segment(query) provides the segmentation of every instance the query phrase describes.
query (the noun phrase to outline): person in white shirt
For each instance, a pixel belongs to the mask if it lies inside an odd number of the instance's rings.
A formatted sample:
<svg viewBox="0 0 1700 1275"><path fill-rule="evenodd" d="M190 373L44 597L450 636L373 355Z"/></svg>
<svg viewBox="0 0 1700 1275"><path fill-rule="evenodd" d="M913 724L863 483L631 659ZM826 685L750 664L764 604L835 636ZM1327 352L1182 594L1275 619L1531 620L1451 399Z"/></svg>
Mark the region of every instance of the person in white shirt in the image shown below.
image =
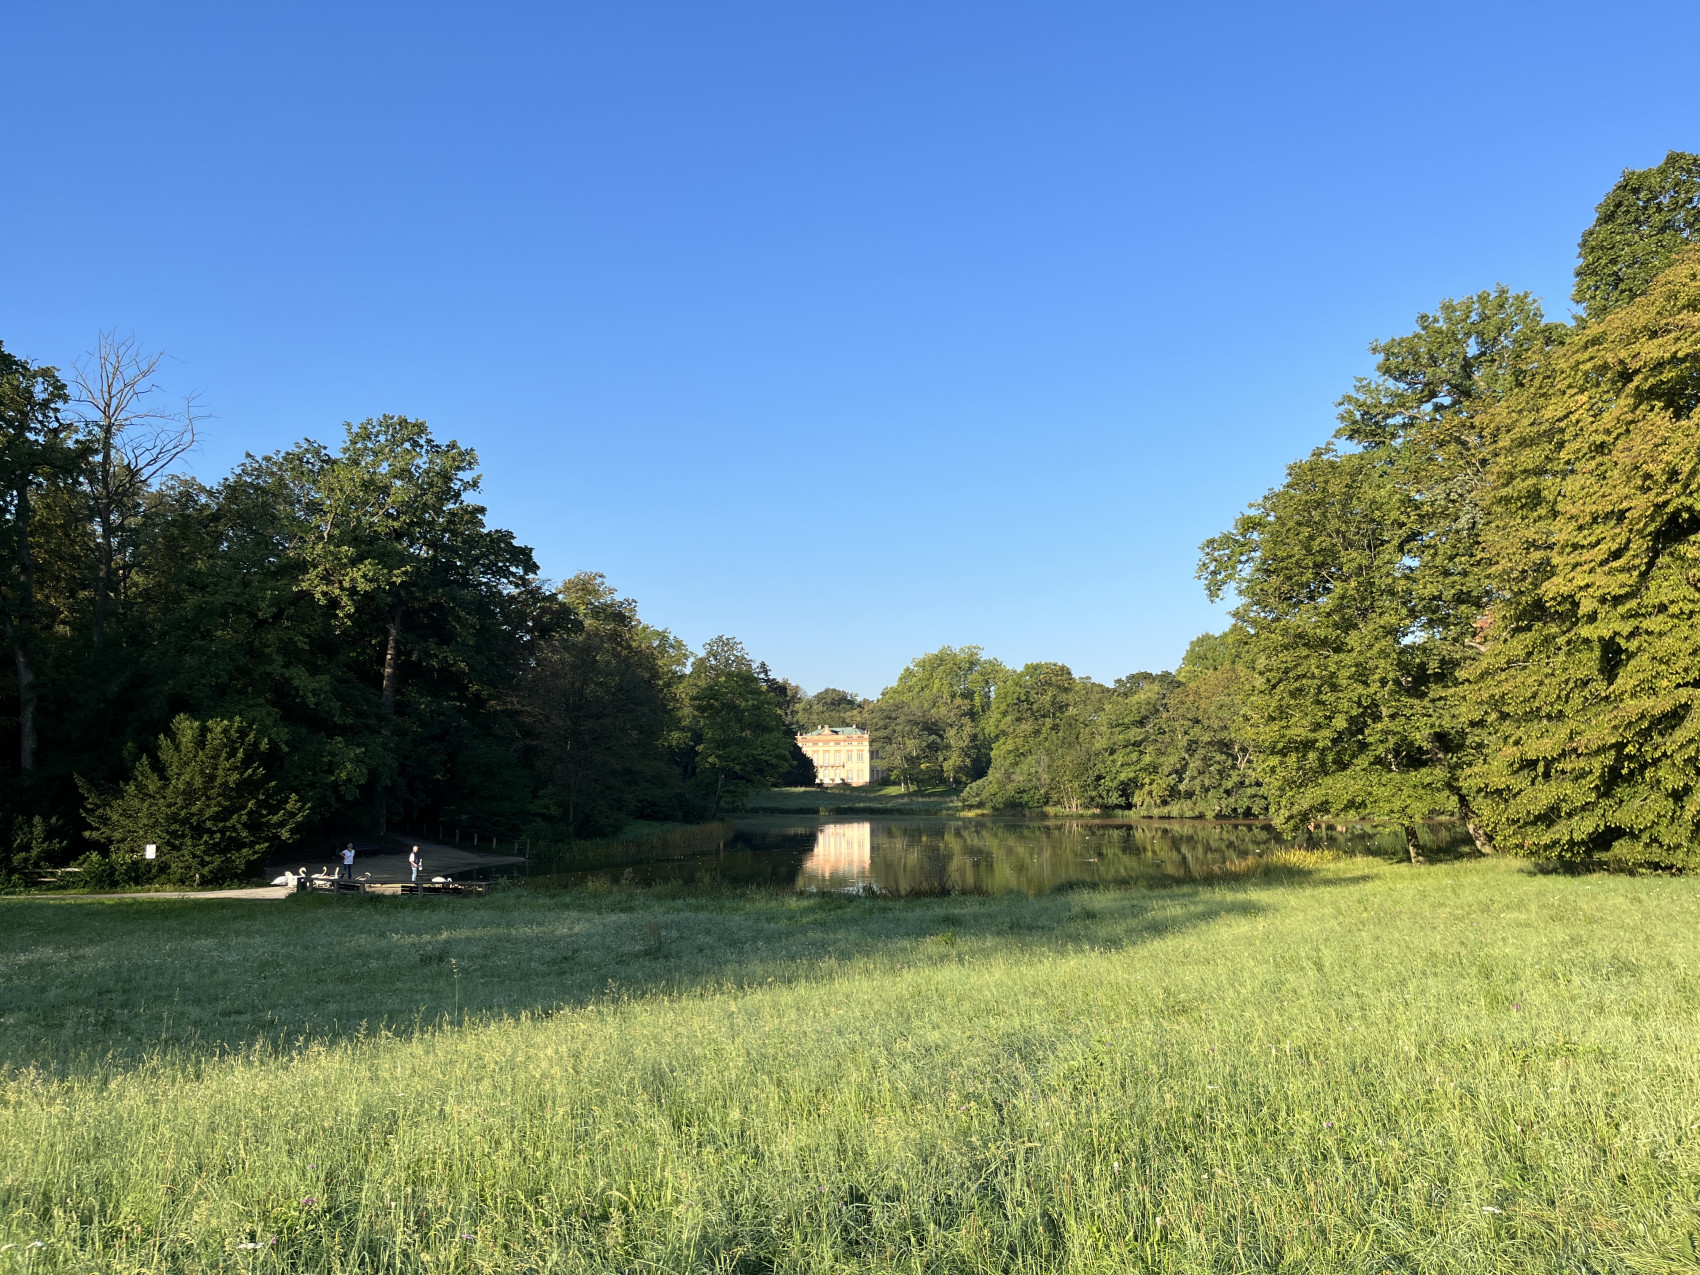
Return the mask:
<svg viewBox="0 0 1700 1275"><path fill-rule="evenodd" d="M408 860L411 871L411 881L417 883L422 864L422 857L419 845L413 845Z"/></svg>
<svg viewBox="0 0 1700 1275"><path fill-rule="evenodd" d="M342 862L341 875L344 879L353 880L353 866L355 858L355 850L353 844L349 843L341 853Z"/></svg>

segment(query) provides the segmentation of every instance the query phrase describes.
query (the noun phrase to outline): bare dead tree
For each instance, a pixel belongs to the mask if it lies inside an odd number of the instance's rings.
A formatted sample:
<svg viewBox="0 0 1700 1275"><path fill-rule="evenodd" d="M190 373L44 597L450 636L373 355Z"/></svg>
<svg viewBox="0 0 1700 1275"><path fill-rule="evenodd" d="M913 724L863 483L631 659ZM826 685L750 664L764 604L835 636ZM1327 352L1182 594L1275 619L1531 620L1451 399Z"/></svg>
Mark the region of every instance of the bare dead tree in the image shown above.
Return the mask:
<svg viewBox="0 0 1700 1275"><path fill-rule="evenodd" d="M123 568L119 546L137 513L142 494L157 477L195 445L198 426L206 417L193 393L185 398L181 410L166 409L157 396L164 394L152 379L165 354L142 352L134 336L119 338L113 331L100 333L96 347L73 371L71 386L83 431L92 453L88 482L97 539L97 557L91 627L91 644L98 648L104 640L109 601L118 583L114 576Z"/></svg>

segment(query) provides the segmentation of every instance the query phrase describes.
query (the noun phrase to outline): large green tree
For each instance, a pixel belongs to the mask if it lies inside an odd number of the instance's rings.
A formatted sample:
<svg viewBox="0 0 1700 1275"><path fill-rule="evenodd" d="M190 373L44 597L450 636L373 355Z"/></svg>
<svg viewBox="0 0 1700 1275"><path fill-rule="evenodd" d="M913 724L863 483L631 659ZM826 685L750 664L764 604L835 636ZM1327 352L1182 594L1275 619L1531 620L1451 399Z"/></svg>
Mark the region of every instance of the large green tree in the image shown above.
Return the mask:
<svg viewBox="0 0 1700 1275"><path fill-rule="evenodd" d="M741 804L749 789L771 787L787 774L793 764L794 735L783 714L781 703L761 678L741 642L723 635L707 642L688 675L685 692L687 749L686 766L693 789L700 795L710 817L717 817L724 806Z"/></svg>
<svg viewBox="0 0 1700 1275"><path fill-rule="evenodd" d="M1035 662L1005 673L995 686L987 723L992 741L990 769L964 792L965 802L995 808L1057 806L1074 812L1102 804L1106 797L1104 715L1112 692L1089 678L1077 678L1067 666L1053 662Z"/></svg>
<svg viewBox="0 0 1700 1275"><path fill-rule="evenodd" d="M1204 547L1200 572L1213 599L1233 591L1256 673L1245 698L1271 812L1286 827L1321 817L1375 818L1399 822L1417 859L1417 821L1442 814L1462 814L1484 850L1491 848L1460 781L1471 743L1450 693L1473 652L1474 624L1488 604L1488 584L1480 538L1484 484L1489 460L1481 413L1538 374L1562 336L1531 297L1500 287L1422 314L1413 334L1374 344L1377 375L1363 379L1341 400L1337 440L1289 467L1287 481Z"/></svg>
<svg viewBox="0 0 1700 1275"><path fill-rule="evenodd" d="M1250 720L1262 777L1276 821L1289 828L1319 817L1367 817L1394 820L1406 829L1412 859L1417 859L1415 824L1426 818L1456 811L1446 766L1435 757L1433 742L1446 725L1431 695L1444 671L1423 639L1404 572L1415 537L1410 497L1399 489L1384 451L1341 452L1331 445L1288 467L1287 481L1239 519L1233 532L1207 545L1206 578L1213 597L1232 587L1241 599L1233 614L1248 634L1258 677L1250 698Z"/></svg>
<svg viewBox="0 0 1700 1275"><path fill-rule="evenodd" d="M867 702L855 694L835 687L826 687L796 704L793 710L793 724L801 733L829 726L849 726L862 724L868 708Z"/></svg>
<svg viewBox="0 0 1700 1275"><path fill-rule="evenodd" d="M394 726L404 664L448 676L449 683L480 684L502 677L506 653L494 649L511 629L509 598L527 588L537 569L529 549L517 544L510 532L486 527L486 509L468 498L480 487L476 454L456 443L435 440L423 421L388 415L347 426L344 444L335 455L318 444L304 444L289 456L301 490L305 526L294 548L303 565L302 585L335 613L338 623L362 645L376 637L380 735L369 750L375 828L383 833L398 782L406 778ZM429 755L434 715L423 702L416 707L415 751Z"/></svg>
<svg viewBox="0 0 1700 1275"><path fill-rule="evenodd" d="M930 741L915 757L926 757L921 768L936 773L937 779L951 786L962 785L984 774L990 763L992 739L990 722L995 687L1011 673L1000 661L986 657L979 646L944 647L916 658L900 674L895 684L884 691L879 701L888 717L901 704L900 719L910 727L905 736L913 745L925 738Z"/></svg>
<svg viewBox="0 0 1700 1275"><path fill-rule="evenodd" d="M945 779L943 763L947 747L946 728L934 706L928 703L886 695L869 707L863 716L870 734L870 748L878 753L878 763L890 779L899 783L905 792L943 783Z"/></svg>
<svg viewBox="0 0 1700 1275"><path fill-rule="evenodd" d="M17 694L17 767L26 774L35 770L38 741L38 645L42 635L37 609L42 585L38 578L38 507L42 493L54 485L63 486L73 481L81 459L62 411L69 394L55 368L31 364L0 347L0 546L4 551L4 574L0 576L0 618L14 669Z"/></svg>
<svg viewBox="0 0 1700 1275"><path fill-rule="evenodd" d="M668 641L641 622L633 600L619 597L600 574L581 573L562 585L557 594L569 612L554 633L536 640L528 654L528 666L513 688L511 703L520 721L522 736L541 780L537 803L541 815L566 826L571 836L612 835L646 802L671 816L678 805L665 799L672 773L664 747L674 721Z"/></svg>
<svg viewBox="0 0 1700 1275"><path fill-rule="evenodd" d="M1268 811L1255 763L1246 703L1254 681L1244 634L1232 629L1228 634L1204 634L1192 642L1174 674L1137 674L1118 680L1104 711L1105 797L1114 804L1151 813L1187 817L1230 818L1260 817Z"/></svg>
<svg viewBox="0 0 1700 1275"><path fill-rule="evenodd" d="M1625 171L1597 208L1595 222L1581 235L1573 299L1584 307L1589 319L1600 319L1643 294L1686 246L1700 240L1700 155L1672 150L1659 165L1648 169Z"/></svg>
<svg viewBox="0 0 1700 1275"><path fill-rule="evenodd" d="M1472 673L1468 694L1486 750L1468 776L1490 828L1506 844L1543 858L1700 868L1700 249L1689 249L1634 299L1584 326L1540 376L1506 400L1489 417L1496 441L1487 540L1494 592L1481 663Z"/></svg>

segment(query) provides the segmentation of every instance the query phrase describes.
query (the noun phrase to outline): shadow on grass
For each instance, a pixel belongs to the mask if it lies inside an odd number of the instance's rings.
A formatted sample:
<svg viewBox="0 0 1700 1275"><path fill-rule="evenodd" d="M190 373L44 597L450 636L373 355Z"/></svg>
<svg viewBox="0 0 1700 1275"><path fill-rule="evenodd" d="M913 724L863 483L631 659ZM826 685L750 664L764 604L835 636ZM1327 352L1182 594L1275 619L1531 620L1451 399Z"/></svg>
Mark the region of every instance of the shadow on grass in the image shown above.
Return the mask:
<svg viewBox="0 0 1700 1275"><path fill-rule="evenodd" d="M128 1068L161 1055L189 1061L252 1048L285 1055L316 1043L384 1032L404 1035L479 1018L568 1011L594 1003L856 977L907 977L930 967L1038 960L1079 951L1124 952L1185 931L1263 911L1259 893L1340 878L1296 859L1271 871L1223 879L1228 886L1073 890L1032 898L1020 894L893 899L672 883L649 889L510 890L477 900L295 896L283 901L22 899L5 903L0 938L0 1066L66 1072Z"/></svg>

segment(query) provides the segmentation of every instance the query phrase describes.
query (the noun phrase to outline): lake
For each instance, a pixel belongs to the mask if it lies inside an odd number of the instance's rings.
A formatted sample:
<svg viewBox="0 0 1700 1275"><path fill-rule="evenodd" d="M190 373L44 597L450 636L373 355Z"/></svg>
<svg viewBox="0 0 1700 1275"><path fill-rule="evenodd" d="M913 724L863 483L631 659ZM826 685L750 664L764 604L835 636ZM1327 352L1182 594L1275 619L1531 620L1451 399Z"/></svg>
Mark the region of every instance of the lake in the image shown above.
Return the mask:
<svg viewBox="0 0 1700 1275"><path fill-rule="evenodd" d="M643 859L553 877L566 885L601 878L641 885L718 880L726 884L763 884L806 891L849 891L898 895L1020 892L1033 895L1072 885L1136 885L1188 880L1212 865L1295 846L1403 857L1403 836L1395 827L1348 825L1286 838L1264 824L1199 821L1085 819L1063 820L927 817L888 819L801 820L790 816L759 816L738 820L732 834L712 852ZM1467 831L1456 823L1434 823L1420 829L1425 851L1442 852L1469 846Z"/></svg>

